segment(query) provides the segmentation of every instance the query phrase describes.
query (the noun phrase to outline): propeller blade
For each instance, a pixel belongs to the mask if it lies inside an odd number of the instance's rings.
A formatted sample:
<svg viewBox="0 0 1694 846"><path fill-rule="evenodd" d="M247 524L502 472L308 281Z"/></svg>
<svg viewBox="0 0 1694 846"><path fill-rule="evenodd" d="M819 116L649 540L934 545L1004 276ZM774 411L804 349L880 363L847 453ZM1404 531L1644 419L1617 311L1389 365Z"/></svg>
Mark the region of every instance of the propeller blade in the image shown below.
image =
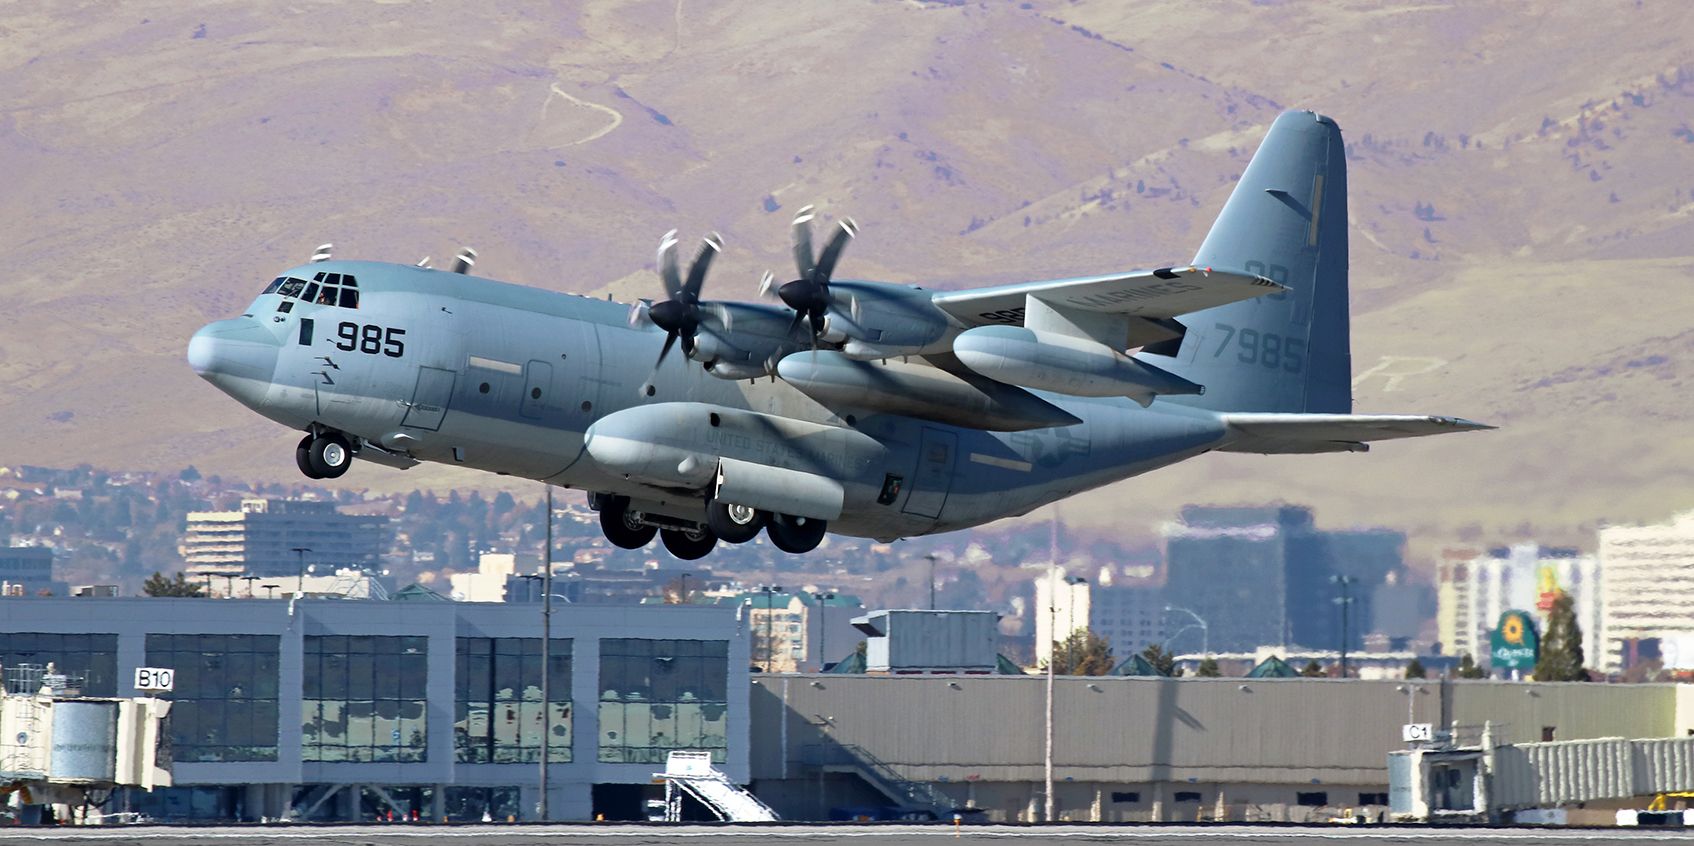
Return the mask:
<svg viewBox="0 0 1694 846"><path fill-rule="evenodd" d="M758 289L758 293L761 298L769 299L774 296L775 289L774 284L775 277L771 271L766 270L761 278Z"/></svg>
<svg viewBox="0 0 1694 846"><path fill-rule="evenodd" d="M679 333L673 330L668 332L658 357L655 362L654 368L655 373L679 338Z"/></svg>
<svg viewBox="0 0 1694 846"><path fill-rule="evenodd" d="M451 268L452 272L463 275L468 273L474 267L478 254L475 250L467 246L462 248L455 257Z"/></svg>
<svg viewBox="0 0 1694 846"><path fill-rule="evenodd" d="M794 317L789 326L786 333L789 337L793 336L795 332L806 318L806 313L803 311L796 311Z"/></svg>
<svg viewBox="0 0 1694 846"><path fill-rule="evenodd" d="M815 272L816 277L826 285L832 276L838 260L848 241L856 235L856 224L849 218L839 222L839 228L826 246L819 258Z"/></svg>
<svg viewBox="0 0 1694 846"><path fill-rule="evenodd" d="M733 332L733 310L719 302L708 302L700 305L699 308L702 313L711 317L723 332Z"/></svg>
<svg viewBox="0 0 1694 846"><path fill-rule="evenodd" d="M793 252L800 279L810 279L815 267L810 224L814 216L814 206L808 205L798 210L791 226Z"/></svg>
<svg viewBox="0 0 1694 846"><path fill-rule="evenodd" d="M656 258L667 297L673 299L677 298L683 289L683 285L677 263L675 249L677 245L676 230L674 229L665 234L658 249Z"/></svg>
<svg viewBox="0 0 1694 846"><path fill-rule="evenodd" d="M652 304L645 300L640 300L629 308L628 322L631 327L638 327L651 323L649 311Z"/></svg>
<svg viewBox="0 0 1694 846"><path fill-rule="evenodd" d="M682 292L688 303L697 302L708 270L713 260L722 247L721 237L716 232L702 240L701 246L692 264Z"/></svg>

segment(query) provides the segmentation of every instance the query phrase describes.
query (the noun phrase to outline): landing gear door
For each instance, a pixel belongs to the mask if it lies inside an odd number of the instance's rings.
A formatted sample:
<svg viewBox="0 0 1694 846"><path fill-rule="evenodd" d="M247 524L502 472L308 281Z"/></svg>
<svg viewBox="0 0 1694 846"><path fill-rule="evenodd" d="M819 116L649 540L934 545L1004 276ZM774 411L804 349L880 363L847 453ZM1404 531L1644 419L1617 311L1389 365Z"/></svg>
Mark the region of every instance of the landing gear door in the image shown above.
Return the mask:
<svg viewBox="0 0 1694 846"><path fill-rule="evenodd" d="M956 433L925 427L922 434L916 472L902 510L906 513L929 518L939 518L949 492L952 479L957 440Z"/></svg>
<svg viewBox="0 0 1694 846"><path fill-rule="evenodd" d="M401 425L407 427L435 431L439 429L449 403L455 379L454 371L431 367L420 367L416 386Z"/></svg>

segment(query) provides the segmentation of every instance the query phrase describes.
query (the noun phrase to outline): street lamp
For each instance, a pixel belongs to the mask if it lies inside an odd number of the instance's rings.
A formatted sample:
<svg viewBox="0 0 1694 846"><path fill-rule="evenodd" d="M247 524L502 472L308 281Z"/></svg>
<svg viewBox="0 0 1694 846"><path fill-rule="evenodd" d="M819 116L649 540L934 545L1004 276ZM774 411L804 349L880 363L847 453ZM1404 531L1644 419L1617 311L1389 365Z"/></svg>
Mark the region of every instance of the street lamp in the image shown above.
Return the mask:
<svg viewBox="0 0 1694 846"><path fill-rule="evenodd" d="M303 587L306 568L304 561L305 554L312 551L310 548L300 547L294 547L290 549L297 554L298 576L296 596L298 597L302 596L304 592Z"/></svg>
<svg viewBox="0 0 1694 846"><path fill-rule="evenodd" d="M248 598L253 598L253 584L259 577L252 575L247 575L242 577L247 583L248 588L247 593Z"/></svg>
<svg viewBox="0 0 1694 846"><path fill-rule="evenodd" d="M687 585L690 572L684 572L679 575L680 583L678 599L678 604L689 604L689 597Z"/></svg>
<svg viewBox="0 0 1694 846"><path fill-rule="evenodd" d="M541 692L543 720L539 762L540 769L538 810L541 821L549 820L549 781L552 704L550 699L552 575L554 498L552 485L546 482L545 523L545 545L543 557L542 610L543 636L541 646L542 669Z"/></svg>
<svg viewBox="0 0 1694 846"><path fill-rule="evenodd" d="M827 601L836 598L836 594L832 592L813 592L812 597L818 601L818 625L819 631L818 654L819 658L818 663L820 672L827 671L827 653L826 649L827 639L827 620L826 615Z"/></svg>
<svg viewBox="0 0 1694 846"><path fill-rule="evenodd" d="M1047 664L1044 727L1044 776L1045 786L1044 809L1044 822L1053 822L1055 814L1053 746L1054 724L1054 694L1056 651L1053 646L1056 633L1056 608L1057 580L1060 569L1056 563L1056 538L1054 544L1055 555L1050 566L1049 593L1049 654ZM1073 586L1087 581L1081 577L1065 578L1066 584Z"/></svg>
<svg viewBox="0 0 1694 846"><path fill-rule="evenodd" d="M935 583L935 567L937 555L933 553L929 553L924 556L928 563L929 610L936 610Z"/></svg>
<svg viewBox="0 0 1694 846"><path fill-rule="evenodd" d="M766 659L762 671L766 673L772 672L771 666L774 661L773 625L774 621L774 596L782 592L782 587L778 584L759 587L758 592L765 594L766 638Z"/></svg>
<svg viewBox="0 0 1694 846"><path fill-rule="evenodd" d="M1167 605L1163 609L1166 613L1175 612L1185 613L1195 621L1202 631L1203 637L1203 654L1210 656L1209 641L1209 626L1205 620L1192 610L1182 607ZM1178 631L1179 635L1188 626ZM1171 638L1167 638L1167 645Z"/></svg>
<svg viewBox="0 0 1694 846"><path fill-rule="evenodd" d="M1340 595L1332 601L1341 607L1341 633L1339 649L1340 665L1340 678L1348 678L1348 659L1347 655L1348 639L1348 610L1354 599L1349 595L1349 586L1357 580L1351 576L1338 574L1330 577L1331 581L1337 585Z"/></svg>
<svg viewBox="0 0 1694 846"><path fill-rule="evenodd" d="M281 585L273 584L266 584L261 586L262 587L267 590L267 599L274 599L274 591Z"/></svg>

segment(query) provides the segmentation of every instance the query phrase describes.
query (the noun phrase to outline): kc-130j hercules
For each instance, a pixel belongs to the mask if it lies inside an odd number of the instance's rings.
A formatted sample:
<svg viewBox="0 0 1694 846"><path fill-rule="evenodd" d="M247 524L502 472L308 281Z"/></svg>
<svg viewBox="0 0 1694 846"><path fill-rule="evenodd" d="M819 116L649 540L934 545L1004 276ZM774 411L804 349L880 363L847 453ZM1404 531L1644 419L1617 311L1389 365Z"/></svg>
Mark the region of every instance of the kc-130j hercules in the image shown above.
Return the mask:
<svg viewBox="0 0 1694 846"><path fill-rule="evenodd" d="M670 553L687 560L764 533L790 554L811 551L828 531L885 540L976 526L1214 450L1257 453L1365 451L1368 441L1489 428L1457 417L1351 414L1346 180L1342 136L1332 119L1306 110L1278 117L1189 266L957 291L832 278L854 226L844 219L814 254L809 206L795 218L792 233L798 276L778 287L768 273L760 289L783 305L702 300L703 281L721 242L708 237L684 276L674 235L666 235L657 255L666 299L631 306L471 277L474 251L463 251L450 272L419 266L332 260L327 249L276 279L241 317L212 323L193 335L187 357L197 373L261 415L307 433L295 451L300 470L312 478L338 478L356 458L400 468L431 460L585 489L612 544L639 549L659 534Z"/></svg>

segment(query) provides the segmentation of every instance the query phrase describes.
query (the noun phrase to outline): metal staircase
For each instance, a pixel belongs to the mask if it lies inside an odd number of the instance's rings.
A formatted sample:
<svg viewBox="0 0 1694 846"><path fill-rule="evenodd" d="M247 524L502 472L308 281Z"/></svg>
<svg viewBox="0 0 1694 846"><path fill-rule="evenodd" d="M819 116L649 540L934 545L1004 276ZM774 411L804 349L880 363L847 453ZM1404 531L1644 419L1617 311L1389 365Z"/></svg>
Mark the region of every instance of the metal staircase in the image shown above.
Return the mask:
<svg viewBox="0 0 1694 846"><path fill-rule="evenodd" d="M941 819L948 818L956 806L956 802L930 784L906 779L889 764L862 747L851 744L811 744L802 749L803 763L830 772L849 772L857 775L878 791L900 806L929 811Z"/></svg>
<svg viewBox="0 0 1694 846"><path fill-rule="evenodd" d="M779 819L775 812L751 793L734 783L724 774L712 766L710 754L706 752L675 751L668 753L666 771L655 775L666 782L666 821L681 822L681 799L684 792L691 795L714 813L720 820L730 822L765 822Z"/></svg>

